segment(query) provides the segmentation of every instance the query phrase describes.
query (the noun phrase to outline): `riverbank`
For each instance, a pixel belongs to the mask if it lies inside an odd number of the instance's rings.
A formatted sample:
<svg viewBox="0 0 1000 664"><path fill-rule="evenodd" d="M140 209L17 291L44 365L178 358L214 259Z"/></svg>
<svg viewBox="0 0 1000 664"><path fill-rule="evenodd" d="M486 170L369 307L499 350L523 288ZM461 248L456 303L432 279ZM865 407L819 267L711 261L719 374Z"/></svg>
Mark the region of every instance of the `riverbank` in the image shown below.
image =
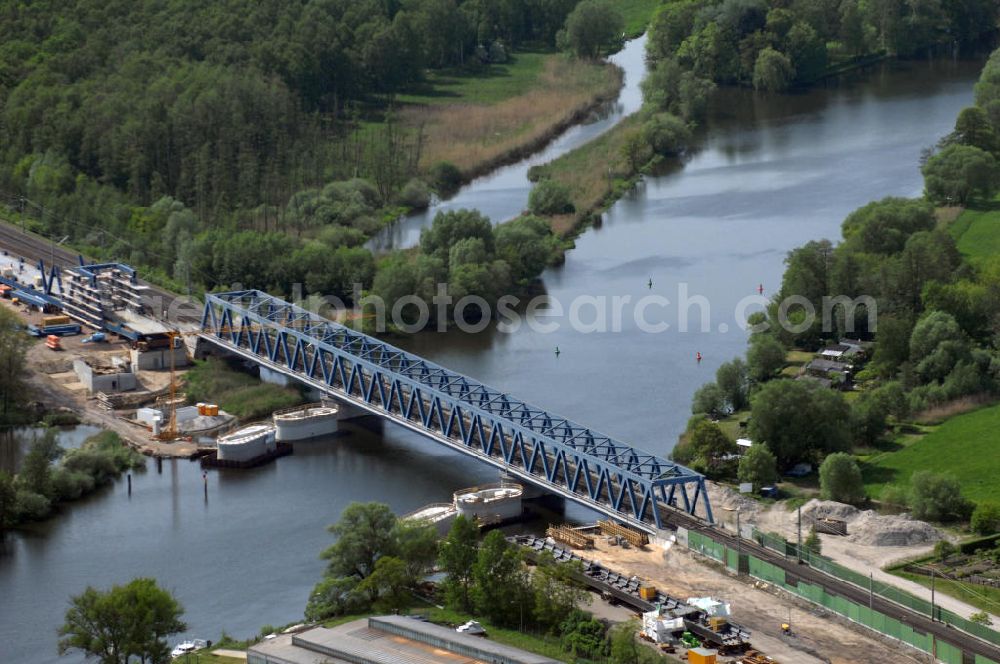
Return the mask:
<svg viewBox="0 0 1000 664"><path fill-rule="evenodd" d="M636 132L640 131L642 120L641 114L636 112L596 139L546 164L533 168L529 176L532 180L549 179L560 183L566 187L574 209L571 213L546 216L555 234L563 238L571 238L581 231L601 213L634 187L644 169L650 167L648 163L643 165L631 163L625 154L625 145Z"/></svg>
<svg viewBox="0 0 1000 664"><path fill-rule="evenodd" d="M523 159L538 151L573 125L578 124L617 96L623 81L622 71L613 64L576 59L557 52L537 53L526 52L513 55L510 63L491 65L487 72L431 75L427 90L399 98L405 105L400 113L401 121L410 131L423 134L419 169L426 174L436 163L447 162L457 167L463 184L503 166Z"/></svg>

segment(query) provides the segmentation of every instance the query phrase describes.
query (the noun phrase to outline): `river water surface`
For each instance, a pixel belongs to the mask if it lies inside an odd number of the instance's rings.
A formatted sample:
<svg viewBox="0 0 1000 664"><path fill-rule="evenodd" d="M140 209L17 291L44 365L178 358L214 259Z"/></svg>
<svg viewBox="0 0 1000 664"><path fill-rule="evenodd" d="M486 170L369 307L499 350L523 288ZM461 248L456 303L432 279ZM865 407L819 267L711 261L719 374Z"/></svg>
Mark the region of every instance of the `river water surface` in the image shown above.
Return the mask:
<svg viewBox="0 0 1000 664"><path fill-rule="evenodd" d="M403 344L440 363L650 451L667 455L684 426L693 389L711 379L718 364L743 352L746 335L736 326L735 305L763 284L766 296L778 286L785 252L809 239L838 236L840 222L853 208L886 195L912 196L920 193L919 152L949 130L961 108L970 103L980 63L935 62L888 65L858 79L804 94L761 98L747 92L722 92L707 128L707 140L680 170L647 180L606 214L602 225L582 235L564 265L543 274L547 295L567 307L579 297L656 295L676 303L680 283L710 303L708 329L699 331L699 309L692 307L693 331L679 332L676 305L648 307L645 320L673 324L666 333L642 333L627 305L620 332L574 333L565 317L546 319L562 328L546 335L523 325L515 332L425 334ZM135 477L131 498L121 483L75 506L36 530L8 538L0 558L0 662L80 661L80 656L57 657L55 636L69 597L89 584L102 588L141 575L156 577L183 602L191 636L216 639L223 629L237 636L253 635L263 624L284 624L301 616L309 591L324 569L318 553L332 541L324 529L351 500L383 500L399 513L449 498L452 490L496 477L492 471L396 427L362 419L343 436L296 446L295 454L254 472L210 472L206 492L198 464L172 460ZM638 57L628 76L640 77L642 62ZM527 184L512 182L513 189L526 195ZM579 317L588 323L594 316L585 307ZM478 205L460 194L461 205Z"/></svg>

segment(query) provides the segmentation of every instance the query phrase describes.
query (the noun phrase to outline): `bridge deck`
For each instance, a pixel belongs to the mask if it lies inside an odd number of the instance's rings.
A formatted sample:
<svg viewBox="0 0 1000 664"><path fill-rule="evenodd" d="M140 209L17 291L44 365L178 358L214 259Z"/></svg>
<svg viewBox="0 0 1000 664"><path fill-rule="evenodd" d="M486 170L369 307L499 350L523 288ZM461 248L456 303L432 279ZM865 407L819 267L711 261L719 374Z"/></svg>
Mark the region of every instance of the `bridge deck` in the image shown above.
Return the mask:
<svg viewBox="0 0 1000 664"><path fill-rule="evenodd" d="M203 338L329 393L599 511L648 530L662 529L664 516L673 508L713 521L703 476L688 468L640 450L371 337L328 320L261 291L249 290L207 295L201 326Z"/></svg>

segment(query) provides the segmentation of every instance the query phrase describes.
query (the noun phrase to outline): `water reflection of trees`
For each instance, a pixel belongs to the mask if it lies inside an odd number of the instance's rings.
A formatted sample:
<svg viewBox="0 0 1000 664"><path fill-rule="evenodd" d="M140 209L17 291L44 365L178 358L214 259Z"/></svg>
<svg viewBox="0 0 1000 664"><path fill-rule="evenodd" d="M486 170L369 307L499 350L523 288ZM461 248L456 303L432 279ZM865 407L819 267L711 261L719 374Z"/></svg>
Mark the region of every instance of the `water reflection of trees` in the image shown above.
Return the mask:
<svg viewBox="0 0 1000 664"><path fill-rule="evenodd" d="M12 474L16 471L23 454L23 439L11 429L0 431L0 471L6 472Z"/></svg>

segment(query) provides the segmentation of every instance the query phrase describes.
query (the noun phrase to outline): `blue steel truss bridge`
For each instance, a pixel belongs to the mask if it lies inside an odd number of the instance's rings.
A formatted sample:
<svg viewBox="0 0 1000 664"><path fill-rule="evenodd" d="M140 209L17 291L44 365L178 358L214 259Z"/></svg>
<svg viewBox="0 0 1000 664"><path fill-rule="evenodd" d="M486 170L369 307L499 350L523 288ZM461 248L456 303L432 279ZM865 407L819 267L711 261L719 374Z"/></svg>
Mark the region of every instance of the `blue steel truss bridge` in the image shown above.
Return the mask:
<svg viewBox="0 0 1000 664"><path fill-rule="evenodd" d="M675 511L714 522L703 476L681 465L637 449L367 335L357 332L256 289L206 295L200 337L223 349L302 382L344 402L412 430L553 493L651 533L664 528Z"/></svg>

